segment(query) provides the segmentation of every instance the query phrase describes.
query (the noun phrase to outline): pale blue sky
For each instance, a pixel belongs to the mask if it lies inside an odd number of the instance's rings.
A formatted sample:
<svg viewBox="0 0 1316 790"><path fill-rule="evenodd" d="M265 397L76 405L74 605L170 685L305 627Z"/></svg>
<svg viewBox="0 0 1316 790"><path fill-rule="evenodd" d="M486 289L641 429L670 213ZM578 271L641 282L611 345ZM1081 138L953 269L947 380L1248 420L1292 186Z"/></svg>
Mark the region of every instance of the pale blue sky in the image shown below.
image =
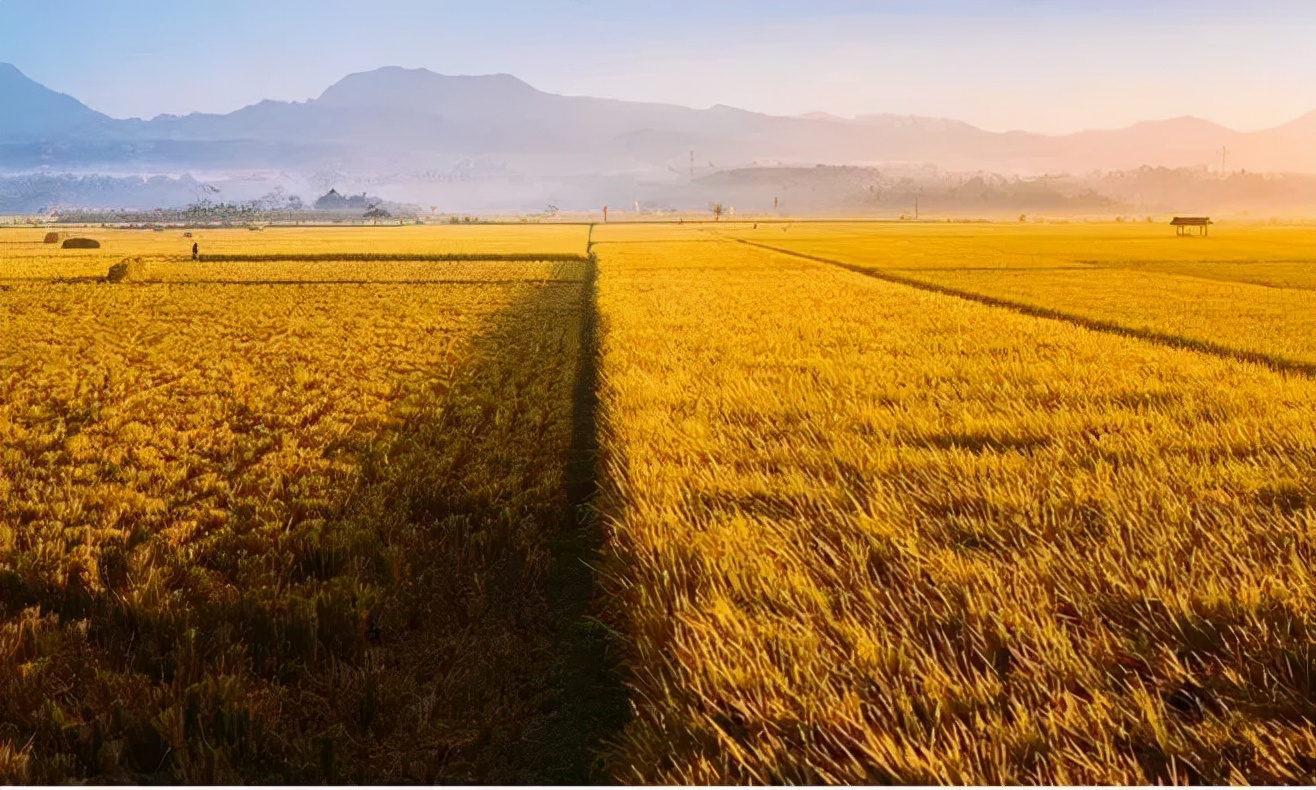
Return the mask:
<svg viewBox="0 0 1316 790"><path fill-rule="evenodd" d="M1062 132L1191 114L1246 130L1270 127L1316 108L1316 0L1099 0L925 0L885 1L769 0L572 0L531 2L411 0L0 0L0 62L11 62L34 79L116 117L228 111L264 98L307 100L347 73L388 65L423 67L446 74L511 72L544 91L706 106L720 103L783 115L819 110L845 115L890 112L961 118L986 128Z"/></svg>

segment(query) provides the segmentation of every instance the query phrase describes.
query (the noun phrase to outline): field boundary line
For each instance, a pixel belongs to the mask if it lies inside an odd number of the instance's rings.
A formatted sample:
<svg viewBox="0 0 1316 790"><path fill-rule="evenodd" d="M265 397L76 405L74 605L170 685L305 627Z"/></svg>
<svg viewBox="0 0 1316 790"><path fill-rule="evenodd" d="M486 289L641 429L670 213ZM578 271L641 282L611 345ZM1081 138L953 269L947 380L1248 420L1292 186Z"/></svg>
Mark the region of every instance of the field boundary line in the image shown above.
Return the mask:
<svg viewBox="0 0 1316 790"><path fill-rule="evenodd" d="M591 254L586 257L586 269L581 290L578 365L571 393L571 435L566 468L568 511L550 544L555 563L547 583L548 602L557 657L550 671L560 685L564 700L555 717L557 737L546 775L547 780L577 784L609 782L601 759L607 742L619 732L629 717L628 693L612 635L594 616L605 535L597 508L599 436L599 383L601 359L597 297L597 258Z"/></svg>
<svg viewBox="0 0 1316 790"><path fill-rule="evenodd" d="M1164 346L1188 350L1230 360L1258 364L1283 373L1292 373L1316 379L1316 364L1300 362L1257 352L1240 349L1210 341L1184 337L1156 331L1129 327L1110 321L1089 318L1056 310L998 298L922 281L819 256L779 248L743 239L736 239L739 243L786 255L826 264L879 280L920 290L959 298L992 307L1001 308L1032 317L1060 321L1088 330L1142 340Z"/></svg>

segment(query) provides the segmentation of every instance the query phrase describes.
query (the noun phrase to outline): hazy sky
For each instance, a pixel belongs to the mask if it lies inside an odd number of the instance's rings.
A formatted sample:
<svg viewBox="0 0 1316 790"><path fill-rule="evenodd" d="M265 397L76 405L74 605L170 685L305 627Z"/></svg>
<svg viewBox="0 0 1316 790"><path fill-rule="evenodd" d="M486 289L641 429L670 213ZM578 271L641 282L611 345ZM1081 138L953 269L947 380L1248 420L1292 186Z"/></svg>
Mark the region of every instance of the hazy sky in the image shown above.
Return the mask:
<svg viewBox="0 0 1316 790"><path fill-rule="evenodd" d="M422 67L447 74L513 73L543 91L706 106L721 103L780 115L822 110L841 115L887 112L960 118L989 129L1061 132L1191 114L1246 131L1273 126L1316 108L1316 0L1091 0L909 0L905 1L781 0L537 0L533 2L410 0L0 0L0 62L11 62L34 79L116 117L228 111L264 98L304 101L346 74L387 65Z"/></svg>

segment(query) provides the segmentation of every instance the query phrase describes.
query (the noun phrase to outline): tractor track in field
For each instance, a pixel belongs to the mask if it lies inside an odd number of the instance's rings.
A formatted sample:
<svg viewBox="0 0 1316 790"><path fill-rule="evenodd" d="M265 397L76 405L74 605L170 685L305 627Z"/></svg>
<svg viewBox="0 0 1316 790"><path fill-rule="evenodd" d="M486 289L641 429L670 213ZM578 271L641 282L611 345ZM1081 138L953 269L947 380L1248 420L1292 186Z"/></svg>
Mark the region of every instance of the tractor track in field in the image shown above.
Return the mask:
<svg viewBox="0 0 1316 790"><path fill-rule="evenodd" d="M1301 362L1258 352L1249 351L1209 341L1125 326L1115 322L1089 318L1065 312L985 295L893 274L887 271L871 269L837 260L781 248L743 239L736 239L739 243L789 256L826 264L879 280L920 290L959 298L992 307L1001 308L1032 317L1060 321L1088 330L1146 341L1158 345L1192 351L1228 360L1258 364L1277 372L1293 374L1316 379L1316 364Z"/></svg>

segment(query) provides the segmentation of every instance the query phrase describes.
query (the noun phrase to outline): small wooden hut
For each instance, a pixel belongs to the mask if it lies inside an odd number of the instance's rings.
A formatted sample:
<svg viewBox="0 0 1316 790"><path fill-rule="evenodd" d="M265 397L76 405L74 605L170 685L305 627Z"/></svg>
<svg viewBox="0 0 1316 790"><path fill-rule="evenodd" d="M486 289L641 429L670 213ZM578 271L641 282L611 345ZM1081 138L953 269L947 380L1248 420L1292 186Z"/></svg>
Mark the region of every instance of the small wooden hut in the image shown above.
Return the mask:
<svg viewBox="0 0 1316 790"><path fill-rule="evenodd" d="M1207 217L1201 216L1185 217L1175 216L1170 223L1176 230L1176 235L1181 236L1194 235L1208 236L1208 226L1214 223Z"/></svg>

